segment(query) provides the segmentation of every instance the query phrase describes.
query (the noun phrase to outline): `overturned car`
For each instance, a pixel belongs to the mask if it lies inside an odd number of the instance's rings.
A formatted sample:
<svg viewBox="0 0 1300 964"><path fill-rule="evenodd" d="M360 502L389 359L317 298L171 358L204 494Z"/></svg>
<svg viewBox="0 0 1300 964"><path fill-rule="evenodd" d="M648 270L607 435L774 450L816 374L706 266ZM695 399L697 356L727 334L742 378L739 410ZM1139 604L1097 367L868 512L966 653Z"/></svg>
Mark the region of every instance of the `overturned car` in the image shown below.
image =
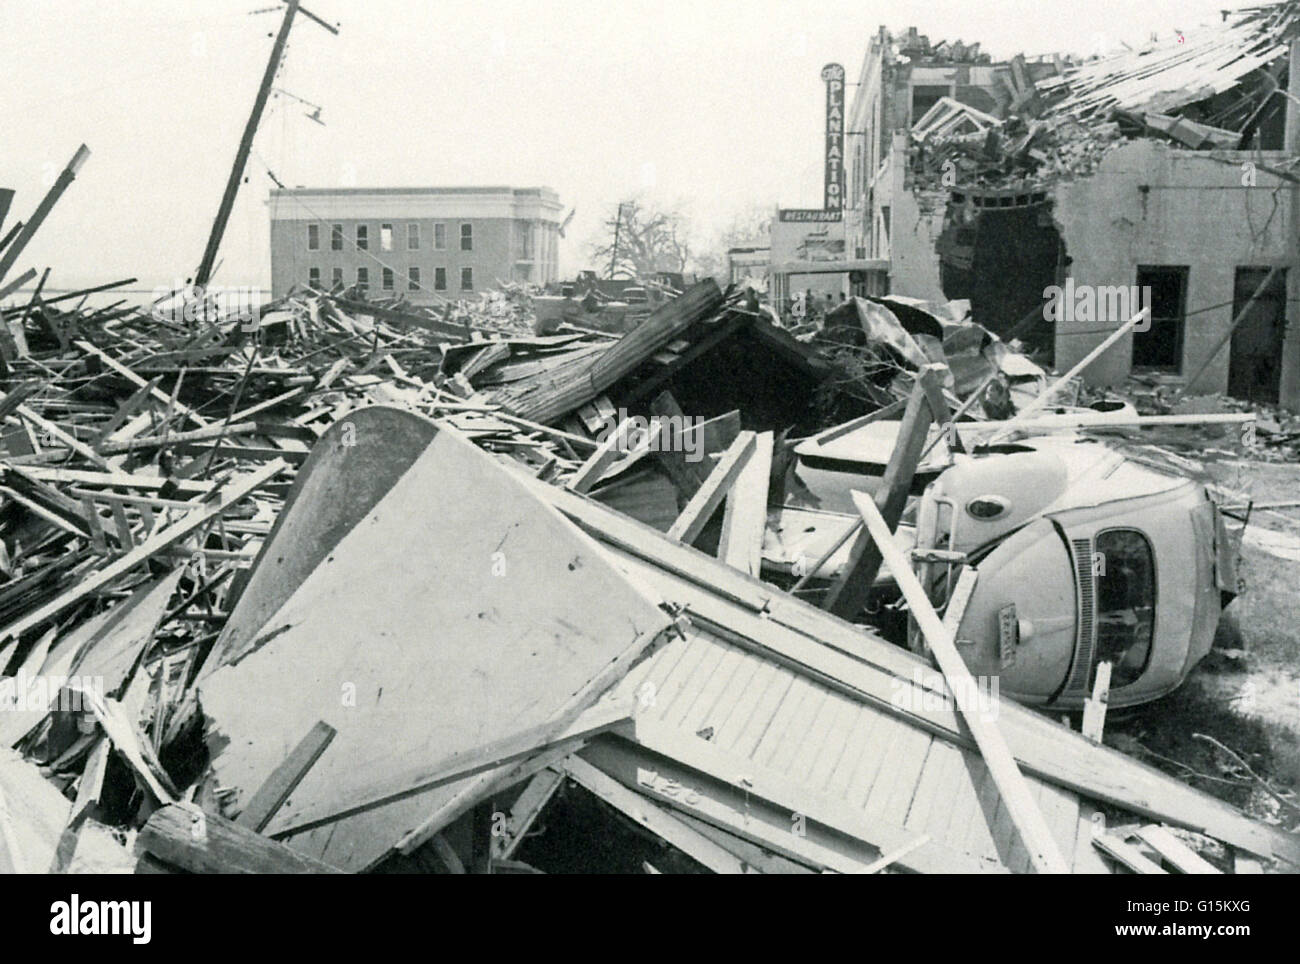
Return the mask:
<svg viewBox="0 0 1300 964"><path fill-rule="evenodd" d="M1003 692L1025 703L1053 710L1077 710L1089 694L1100 663L1111 664L1110 705L1120 707L1151 701L1176 689L1211 648L1220 613L1236 590L1235 559L1220 513L1204 486L1117 442L1071 433L1035 436L959 454L938 440L933 457L919 465L896 541L910 550L923 585L940 612L949 605L960 569L974 566L980 575L955 630L958 646L973 674L998 678ZM848 563L851 541L844 537L859 521L849 493L876 489L893 446L898 422L875 422L853 431L831 430L800 444L786 473L782 505L770 509L763 564L798 577L814 564L813 581L834 579ZM887 569L874 579L865 617L894 641L919 649L924 646Z"/></svg>

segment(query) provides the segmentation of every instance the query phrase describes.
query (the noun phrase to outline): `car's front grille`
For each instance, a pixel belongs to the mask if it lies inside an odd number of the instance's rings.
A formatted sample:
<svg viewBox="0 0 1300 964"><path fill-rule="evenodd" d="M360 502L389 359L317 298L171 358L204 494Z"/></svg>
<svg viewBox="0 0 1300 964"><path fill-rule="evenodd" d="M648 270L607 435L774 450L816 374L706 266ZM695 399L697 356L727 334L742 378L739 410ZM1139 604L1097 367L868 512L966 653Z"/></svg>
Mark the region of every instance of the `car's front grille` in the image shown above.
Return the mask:
<svg viewBox="0 0 1300 964"><path fill-rule="evenodd" d="M1075 571L1077 599L1077 634L1072 663L1065 684L1056 698L1082 699L1087 696L1096 645L1095 603L1096 589L1096 579L1093 544L1089 538L1070 539Z"/></svg>

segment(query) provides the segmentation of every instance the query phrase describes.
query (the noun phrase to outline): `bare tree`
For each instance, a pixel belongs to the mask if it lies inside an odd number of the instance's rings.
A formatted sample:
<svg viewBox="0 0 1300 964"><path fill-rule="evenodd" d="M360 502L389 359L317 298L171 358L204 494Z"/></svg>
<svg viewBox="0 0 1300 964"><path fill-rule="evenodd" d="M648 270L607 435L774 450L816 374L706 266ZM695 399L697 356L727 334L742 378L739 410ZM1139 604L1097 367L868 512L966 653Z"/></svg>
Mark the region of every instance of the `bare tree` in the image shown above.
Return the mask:
<svg viewBox="0 0 1300 964"><path fill-rule="evenodd" d="M589 253L598 270L605 270L610 277L644 277L659 271L682 272L690 259L689 225L679 212L672 210L658 210L638 199L620 204L617 216L606 223L606 232L589 246Z"/></svg>
<svg viewBox="0 0 1300 964"><path fill-rule="evenodd" d="M711 276L723 283L727 275L727 252L732 248L749 246L762 247L770 244L771 228L773 217L772 205L752 205L734 214L728 226L716 234L708 250L697 254L693 262L694 269L699 276Z"/></svg>

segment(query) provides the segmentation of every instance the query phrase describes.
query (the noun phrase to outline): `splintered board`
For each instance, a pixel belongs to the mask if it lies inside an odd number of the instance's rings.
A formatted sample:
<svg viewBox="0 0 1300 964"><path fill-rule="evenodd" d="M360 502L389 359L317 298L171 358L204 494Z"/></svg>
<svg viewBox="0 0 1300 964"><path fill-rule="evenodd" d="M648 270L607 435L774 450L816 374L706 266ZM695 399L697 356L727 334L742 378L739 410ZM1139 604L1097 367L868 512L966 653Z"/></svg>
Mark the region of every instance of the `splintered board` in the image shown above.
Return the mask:
<svg viewBox="0 0 1300 964"><path fill-rule="evenodd" d="M616 570L603 550L525 488L513 473L451 431L436 431L410 467L312 567L301 566L288 552L315 554L316 546L289 535L323 509L304 491L288 507L260 563L302 576L234 658L215 668L199 683L199 700L208 721L212 768L207 787L237 787L241 793L226 815L243 806L318 719L335 728L338 734L263 832L346 871L370 867L411 831L433 832L428 818L437 813L453 818L464 793L491 774L430 785L416 777L404 792L393 784L394 774L451 772L478 751L532 734L539 746L560 732L636 661L671 624L666 615ZM349 490L348 474L371 471L363 460L335 461L336 485ZM318 444L331 444L335 426Z"/></svg>

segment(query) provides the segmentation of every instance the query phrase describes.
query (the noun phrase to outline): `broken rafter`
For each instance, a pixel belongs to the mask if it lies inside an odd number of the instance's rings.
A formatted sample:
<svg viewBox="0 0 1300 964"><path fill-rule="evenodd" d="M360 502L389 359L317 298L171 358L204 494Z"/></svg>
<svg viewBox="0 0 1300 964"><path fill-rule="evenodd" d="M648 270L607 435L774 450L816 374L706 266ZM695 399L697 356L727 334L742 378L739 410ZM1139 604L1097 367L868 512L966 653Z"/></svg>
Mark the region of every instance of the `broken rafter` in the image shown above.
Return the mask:
<svg viewBox="0 0 1300 964"><path fill-rule="evenodd" d="M854 492L853 497L869 533L884 557L935 657L957 704L1028 852L1033 866L1038 873L1068 873L1069 869L1047 825L1011 752L988 711L979 706L975 681L956 647L953 635L936 614L923 588L912 571L904 553L894 545L892 531L873 500L862 493Z"/></svg>
<svg viewBox="0 0 1300 964"><path fill-rule="evenodd" d="M692 543L708 523L713 513L722 502L750 459L755 447L755 432L741 432L669 529L667 535L688 544Z"/></svg>
<svg viewBox="0 0 1300 964"><path fill-rule="evenodd" d="M18 638L25 632L53 618L92 593L107 585L157 553L174 545L204 524L219 516L285 469L288 464L278 460L232 482L229 488L215 503L196 509L182 519L149 537L141 544L117 560L83 579L62 594L0 630L0 642Z"/></svg>

